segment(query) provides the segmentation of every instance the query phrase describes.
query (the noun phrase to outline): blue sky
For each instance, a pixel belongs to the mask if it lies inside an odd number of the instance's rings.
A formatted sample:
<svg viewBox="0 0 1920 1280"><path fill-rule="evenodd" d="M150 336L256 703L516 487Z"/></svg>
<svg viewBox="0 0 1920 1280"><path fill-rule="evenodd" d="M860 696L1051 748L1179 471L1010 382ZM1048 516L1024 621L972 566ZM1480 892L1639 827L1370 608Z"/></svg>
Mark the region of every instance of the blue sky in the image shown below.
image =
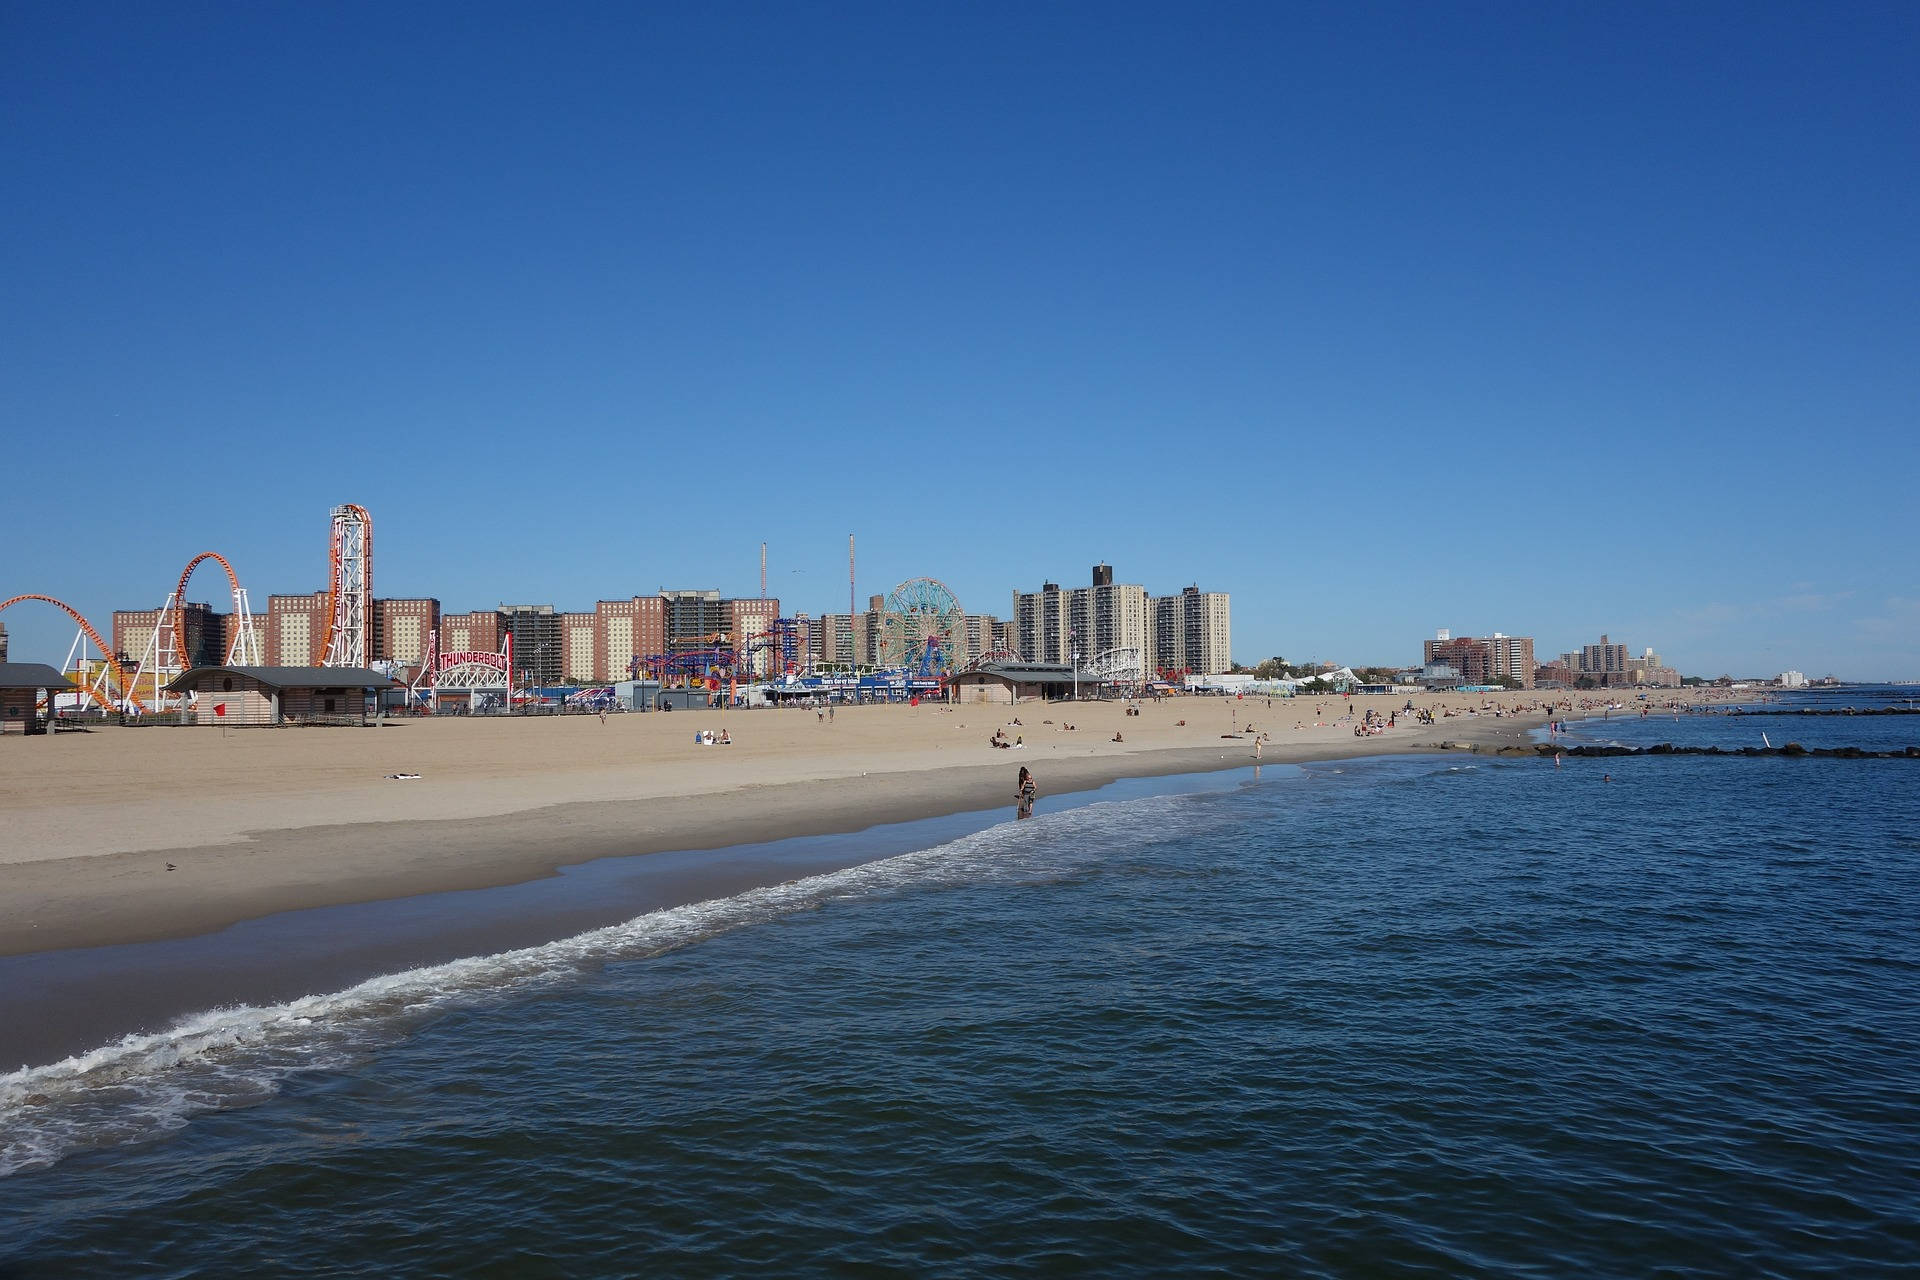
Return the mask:
<svg viewBox="0 0 1920 1280"><path fill-rule="evenodd" d="M861 598L921 573L944 579L969 609L1006 615L1012 589L1084 581L1096 559L1158 594L1190 583L1233 593L1235 657L1411 662L1432 628L1533 635L1546 654L1598 638L1657 648L1686 671L1920 678L1920 576L1913 554L1919 450L1920 9L1913 6L1175 6L89 5L11 3L1 10L0 413L10 456L0 522L0 594L52 593L106 626L111 609L155 607L194 552L225 552L254 596L322 587L329 508L353 500L375 514L377 593L437 595L450 611L530 599L572 608L668 585L757 592L759 544L788 611L846 608L846 535L859 538ZM59 661L73 628L46 605L8 609L15 658ZM210 573L191 596L224 598Z"/></svg>

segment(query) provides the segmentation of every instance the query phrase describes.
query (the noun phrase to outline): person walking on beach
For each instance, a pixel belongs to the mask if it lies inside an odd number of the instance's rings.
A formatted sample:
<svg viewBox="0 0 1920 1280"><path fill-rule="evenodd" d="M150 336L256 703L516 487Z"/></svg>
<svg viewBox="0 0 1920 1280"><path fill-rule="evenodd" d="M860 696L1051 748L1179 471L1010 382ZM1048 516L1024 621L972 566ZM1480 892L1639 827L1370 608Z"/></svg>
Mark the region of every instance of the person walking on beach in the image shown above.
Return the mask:
<svg viewBox="0 0 1920 1280"><path fill-rule="evenodd" d="M1017 782L1017 819L1031 818L1037 791L1037 785L1028 767L1022 766L1019 771Z"/></svg>

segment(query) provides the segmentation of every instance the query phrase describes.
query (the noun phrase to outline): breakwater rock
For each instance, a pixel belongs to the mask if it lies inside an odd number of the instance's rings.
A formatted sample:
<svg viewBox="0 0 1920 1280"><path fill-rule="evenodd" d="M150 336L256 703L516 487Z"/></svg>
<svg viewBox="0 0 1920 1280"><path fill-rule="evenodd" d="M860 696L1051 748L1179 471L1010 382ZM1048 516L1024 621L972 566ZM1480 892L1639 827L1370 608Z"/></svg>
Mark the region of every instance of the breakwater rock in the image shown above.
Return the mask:
<svg viewBox="0 0 1920 1280"><path fill-rule="evenodd" d="M1734 708L1707 714L1718 714L1731 717L1754 716L1781 717L1897 716L1920 715L1920 707L1899 707L1886 706L1858 708L1851 707L1839 708L1751 709Z"/></svg>
<svg viewBox="0 0 1920 1280"><path fill-rule="evenodd" d="M1644 747L1593 744L1570 746L1543 743L1530 746L1509 745L1493 748L1480 744L1444 740L1437 743L1417 743L1415 747L1501 756L1565 756L1579 758L1641 756L1784 757L1859 759L1920 759L1920 745L1879 751L1854 747L1810 748L1791 742L1778 747L1757 747L1681 746L1665 743Z"/></svg>
<svg viewBox="0 0 1920 1280"><path fill-rule="evenodd" d="M1614 745L1584 745L1565 747L1539 743L1533 753L1543 756L1561 754L1573 757L1664 756L1789 757L1856 759L1920 759L1920 746L1883 750L1872 750L1849 746L1825 748L1810 748L1791 742L1778 747L1760 747L1678 746L1666 743L1643 747L1630 747Z"/></svg>

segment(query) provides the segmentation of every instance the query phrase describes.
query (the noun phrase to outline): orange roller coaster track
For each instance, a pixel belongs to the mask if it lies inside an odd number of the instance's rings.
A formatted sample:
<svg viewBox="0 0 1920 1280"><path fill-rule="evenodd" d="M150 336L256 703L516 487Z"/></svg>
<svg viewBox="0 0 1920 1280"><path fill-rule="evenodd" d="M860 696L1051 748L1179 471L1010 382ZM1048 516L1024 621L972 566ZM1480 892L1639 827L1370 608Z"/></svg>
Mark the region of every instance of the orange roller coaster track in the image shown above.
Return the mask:
<svg viewBox="0 0 1920 1280"><path fill-rule="evenodd" d="M192 666L187 647L182 617L189 579L198 565L209 559L216 561L225 572L237 602L241 589L237 576L228 561L217 552L207 551L198 554L188 562L180 577L178 586L174 594L172 627L175 653L181 669L186 670ZM243 620L236 618L235 625L242 625Z"/></svg>
<svg viewBox="0 0 1920 1280"><path fill-rule="evenodd" d="M370 650L372 595L372 519L366 508L357 504L344 504L334 509L329 554L328 624L326 634L315 659L315 665L362 665L373 656ZM347 649L357 645L360 651L336 654L336 647Z"/></svg>
<svg viewBox="0 0 1920 1280"><path fill-rule="evenodd" d="M131 683L107 644L83 615L59 599L46 595L30 593L15 596L0 602L0 612L20 602L31 600L50 604L63 611L78 623L83 632L100 651L118 686L135 706L144 712L147 708L133 692ZM97 689L89 686L85 691L107 711L117 710Z"/></svg>

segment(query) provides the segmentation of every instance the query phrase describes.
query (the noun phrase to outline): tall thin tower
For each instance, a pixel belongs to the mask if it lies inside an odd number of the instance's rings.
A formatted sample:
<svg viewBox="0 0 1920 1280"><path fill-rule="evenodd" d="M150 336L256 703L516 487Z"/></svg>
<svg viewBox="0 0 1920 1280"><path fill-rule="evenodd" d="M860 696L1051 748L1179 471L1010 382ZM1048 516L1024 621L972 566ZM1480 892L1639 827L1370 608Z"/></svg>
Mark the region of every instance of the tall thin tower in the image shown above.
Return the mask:
<svg viewBox="0 0 1920 1280"><path fill-rule="evenodd" d="M328 633L320 666L365 667L372 654L372 521L365 507L346 503L333 509L330 548L329 612Z"/></svg>
<svg viewBox="0 0 1920 1280"><path fill-rule="evenodd" d="M855 606L856 599L855 586L855 550L854 535L849 533L849 624L851 628L853 616L858 612Z"/></svg>
<svg viewBox="0 0 1920 1280"><path fill-rule="evenodd" d="M760 551L760 598L764 601L767 597L767 543L763 540Z"/></svg>

